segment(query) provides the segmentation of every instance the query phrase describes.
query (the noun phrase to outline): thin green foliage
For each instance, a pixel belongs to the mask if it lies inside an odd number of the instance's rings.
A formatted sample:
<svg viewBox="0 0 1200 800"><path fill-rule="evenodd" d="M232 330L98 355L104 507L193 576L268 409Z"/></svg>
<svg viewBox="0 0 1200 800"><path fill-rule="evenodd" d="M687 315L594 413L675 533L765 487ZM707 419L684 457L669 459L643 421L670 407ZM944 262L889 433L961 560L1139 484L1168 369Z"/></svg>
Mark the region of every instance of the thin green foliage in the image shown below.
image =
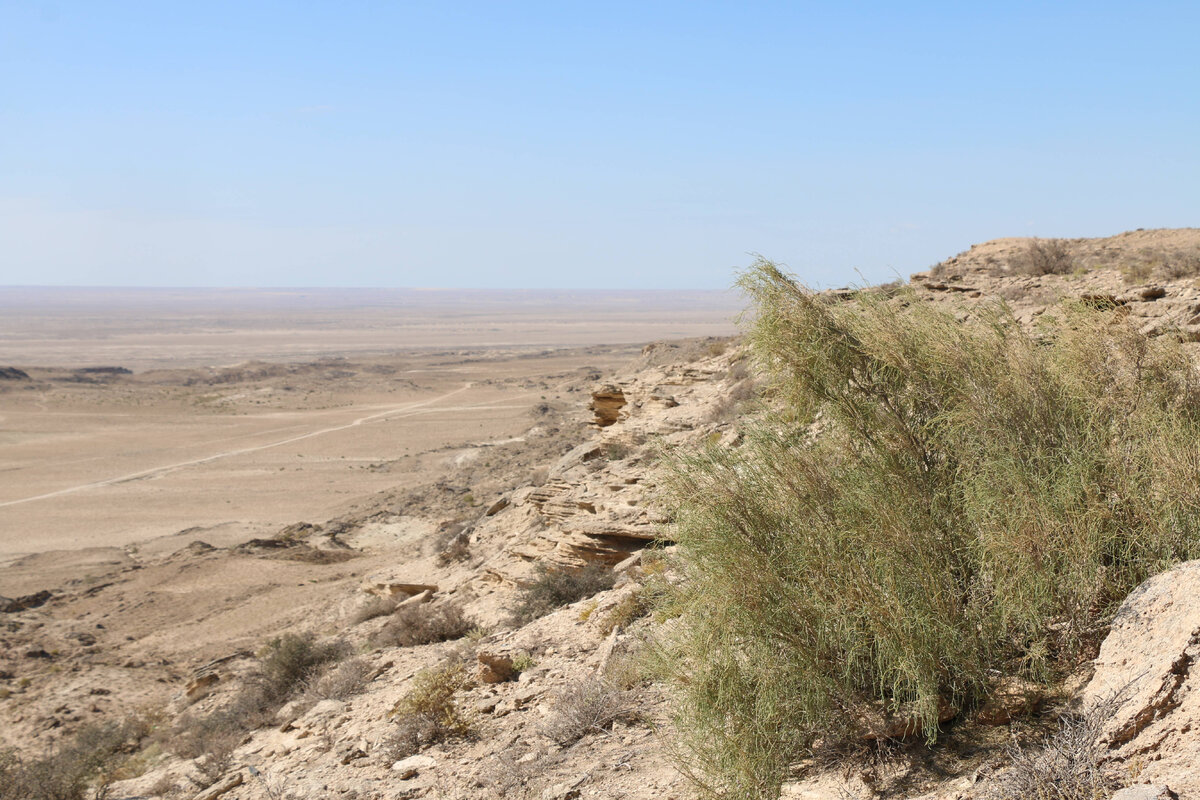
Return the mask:
<svg viewBox="0 0 1200 800"><path fill-rule="evenodd" d="M1195 371L1176 342L1146 339L1116 313L1067 304L1047 315L1039 332L1026 332L1002 306L964 322L910 296L863 293L843 303L810 292L761 259L740 281L757 304L749 336L777 413L752 426L739 449L715 448L676 456L668 474L686 580L669 601L681 622L661 661L678 690L681 735L688 768L713 795L752 798L775 796L789 763L819 744L834 745L863 734L864 715L873 709L907 717L933 742L941 709L978 703L997 672L1045 678L1089 655L1120 598L1151 573L1200 552L1200 399Z"/></svg>

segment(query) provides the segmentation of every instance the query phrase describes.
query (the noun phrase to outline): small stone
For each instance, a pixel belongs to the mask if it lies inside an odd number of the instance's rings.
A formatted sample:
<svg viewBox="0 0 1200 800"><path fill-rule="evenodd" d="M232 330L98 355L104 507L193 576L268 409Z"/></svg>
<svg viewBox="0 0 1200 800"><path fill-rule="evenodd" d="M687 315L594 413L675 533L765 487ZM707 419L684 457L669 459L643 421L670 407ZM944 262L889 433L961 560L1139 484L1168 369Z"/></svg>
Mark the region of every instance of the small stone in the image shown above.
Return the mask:
<svg viewBox="0 0 1200 800"><path fill-rule="evenodd" d="M397 774L400 780L407 780L417 776L422 770L431 769L436 767L436 760L430 756L418 754L393 763L391 770Z"/></svg>
<svg viewBox="0 0 1200 800"><path fill-rule="evenodd" d="M243 784L243 776L240 771L232 774L194 796L193 800L214 800L222 795Z"/></svg>
<svg viewBox="0 0 1200 800"><path fill-rule="evenodd" d="M1165 786L1148 784L1128 787L1120 790L1113 795L1111 800L1178 800L1179 795Z"/></svg>

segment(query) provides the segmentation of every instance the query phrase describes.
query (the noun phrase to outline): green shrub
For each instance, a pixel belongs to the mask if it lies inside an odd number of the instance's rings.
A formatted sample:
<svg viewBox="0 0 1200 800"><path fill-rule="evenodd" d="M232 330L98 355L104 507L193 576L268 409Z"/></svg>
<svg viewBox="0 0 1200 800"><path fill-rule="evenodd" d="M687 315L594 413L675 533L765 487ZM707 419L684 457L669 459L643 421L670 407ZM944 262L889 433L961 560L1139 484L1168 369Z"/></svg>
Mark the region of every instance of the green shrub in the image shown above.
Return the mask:
<svg viewBox="0 0 1200 800"><path fill-rule="evenodd" d="M789 764L820 742L827 746L861 735L862 712L874 707L909 716L930 741L937 737L939 709L949 703L961 709L981 699L993 670L1045 679L1092 653L1116 604L1138 583L1174 561L1200 554L1200 396L1196 372L1176 342L1146 339L1116 313L1067 304L1044 316L1042 330L1028 334L1002 306L965 322L905 294L888 299L862 292L853 302L835 302L806 290L762 260L740 282L758 304L750 338L779 411L751 429L739 449L712 447L676 457L669 475L685 580L668 601L681 624L659 659L679 694L679 728L691 769L713 793L744 798L774 796Z"/></svg>
<svg viewBox="0 0 1200 800"><path fill-rule="evenodd" d="M268 702L279 706L324 666L343 657L346 653L345 645L339 642L318 643L313 635L288 633L269 642L259 654L259 681Z"/></svg>
<svg viewBox="0 0 1200 800"><path fill-rule="evenodd" d="M389 714L396 726L389 739L388 750L390 757L400 759L438 742L470 735L473 730L472 722L457 703L457 694L471 686L471 680L463 663L459 661L451 661L417 674L409 691L395 706Z"/></svg>
<svg viewBox="0 0 1200 800"><path fill-rule="evenodd" d="M513 615L515 623L523 625L566 605L573 603L602 591L612 588L615 578L611 570L601 564L592 564L577 570L553 569L539 563L535 580L521 590Z"/></svg>

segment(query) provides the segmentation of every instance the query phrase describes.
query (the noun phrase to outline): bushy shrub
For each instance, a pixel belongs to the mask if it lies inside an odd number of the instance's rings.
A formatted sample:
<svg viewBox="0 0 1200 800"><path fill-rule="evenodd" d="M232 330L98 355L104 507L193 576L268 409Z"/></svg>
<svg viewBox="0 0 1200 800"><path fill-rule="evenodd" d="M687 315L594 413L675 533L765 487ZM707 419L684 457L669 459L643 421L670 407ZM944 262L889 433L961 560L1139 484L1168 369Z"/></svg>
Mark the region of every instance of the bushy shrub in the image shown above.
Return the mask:
<svg viewBox="0 0 1200 800"><path fill-rule="evenodd" d="M669 477L685 580L670 600L679 635L665 646L661 667L674 678L690 768L723 796L753 798L776 795L788 764L820 740L827 746L857 736L862 711L876 705L915 717L915 728L933 740L945 704L962 708L980 700L994 671L1044 679L1090 655L1117 604L1137 583L1175 561L1200 555L1200 394L1195 370L1177 343L1142 337L1120 314L1067 304L1046 315L1038 333L1024 332L1002 306L965 323L908 295L831 302L800 287L770 263L760 260L741 282L758 304L750 338L759 361L771 378L779 413L749 430L741 448L713 448L678 456Z"/></svg>
<svg viewBox="0 0 1200 800"><path fill-rule="evenodd" d="M448 602L439 604L413 604L399 607L372 639L372 643L377 646L408 647L446 641L461 638L471 630L472 625L465 617L460 606Z"/></svg>
<svg viewBox="0 0 1200 800"><path fill-rule="evenodd" d="M396 705L390 714L396 726L388 742L389 755L397 760L438 742L470 735L473 729L472 723L457 702L457 694L470 686L471 680L462 661L451 661L434 668L422 671L415 676L412 688Z"/></svg>
<svg viewBox="0 0 1200 800"><path fill-rule="evenodd" d="M340 642L318 643L313 635L289 633L268 642L259 655L258 681L264 693L266 701L278 705L286 701L293 693L327 664L340 659L346 654L346 645Z"/></svg>
<svg viewBox="0 0 1200 800"><path fill-rule="evenodd" d="M1026 250L1021 264L1022 270L1028 274L1036 276L1055 274L1068 274L1074 269L1075 261L1071 253L1068 243L1060 239L1034 239L1029 244Z"/></svg>
<svg viewBox="0 0 1200 800"><path fill-rule="evenodd" d="M306 683L304 691L304 698L312 702L329 699L338 700L345 700L361 692L365 686L372 671L371 665L364 658L352 658L341 662L330 668L310 678Z"/></svg>

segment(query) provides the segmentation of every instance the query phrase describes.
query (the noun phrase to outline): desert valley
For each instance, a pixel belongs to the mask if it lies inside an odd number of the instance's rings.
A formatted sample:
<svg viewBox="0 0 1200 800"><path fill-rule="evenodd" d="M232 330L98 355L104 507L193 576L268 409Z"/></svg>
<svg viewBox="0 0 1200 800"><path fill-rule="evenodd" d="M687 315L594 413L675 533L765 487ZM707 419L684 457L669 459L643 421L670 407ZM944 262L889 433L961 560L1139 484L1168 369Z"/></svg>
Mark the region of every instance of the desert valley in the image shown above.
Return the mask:
<svg viewBox="0 0 1200 800"><path fill-rule="evenodd" d="M699 577L693 533L677 528L680 485L668 462L690 452L718 467L759 445L755 426L784 396L730 321L743 302L730 294L634 304L625 314L528 311L509 327L503 308L425 307L408 318L395 309L309 316L292 307L256 331L250 301L218 325L199 311L172 332L155 312L100 316L94 338L67 302L37 315L20 299L28 328L6 318L0 387L0 737L17 753L22 786L75 780L104 798L642 798L699 796L723 773L685 751L679 706L689 681L653 665L655 650L692 618L671 597ZM1102 696L1110 703L1097 729L1096 780L1125 797L1194 797L1195 651L1195 564L1190 562L1132 594L1093 651L1043 680L994 674L986 689L934 708L933 725L902 703L857 709L837 746L817 739L747 784L726 776L728 796L808 798L1013 798L1014 781L1077 709ZM1007 303L1014 330L1034 330L1067 302L1153 348L1195 356L1200 338L1200 241L1195 230L1130 232L1110 239L1054 241L1050 268L1039 267L1046 243L1006 239L979 245L899 285L796 295L847 314L929 309L945 325L971 326ZM423 332L410 342L393 331L400 323ZM739 600L712 596L704 604L718 610Z"/></svg>

